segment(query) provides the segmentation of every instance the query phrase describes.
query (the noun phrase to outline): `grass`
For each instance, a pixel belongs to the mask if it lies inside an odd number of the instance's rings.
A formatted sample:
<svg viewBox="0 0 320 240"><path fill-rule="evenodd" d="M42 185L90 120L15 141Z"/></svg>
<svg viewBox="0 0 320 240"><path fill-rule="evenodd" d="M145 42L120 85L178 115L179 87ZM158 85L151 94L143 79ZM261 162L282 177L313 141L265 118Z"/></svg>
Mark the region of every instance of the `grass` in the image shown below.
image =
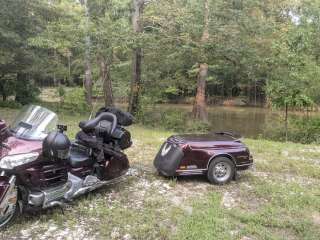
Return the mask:
<svg viewBox="0 0 320 240"><path fill-rule="evenodd" d="M23 215L6 231L0 233L0 239L19 239L23 237L37 239L195 239L319 239L320 233L320 147L315 145L307 145L248 139L245 140L255 158L255 166L253 170L241 173L239 180L224 186L218 186L210 185L204 177L169 179L158 176L152 166L153 159L161 144L172 132L148 128L137 125L129 127L133 137L134 145L126 151L132 166L130 173L123 182L103 188L80 198L75 201L66 209L63 215L59 209L53 209L32 215ZM86 116L64 114L61 118L63 123L69 125L68 133L71 138L78 131L77 123ZM16 110L0 109L0 115L5 119L10 120L16 115Z"/></svg>

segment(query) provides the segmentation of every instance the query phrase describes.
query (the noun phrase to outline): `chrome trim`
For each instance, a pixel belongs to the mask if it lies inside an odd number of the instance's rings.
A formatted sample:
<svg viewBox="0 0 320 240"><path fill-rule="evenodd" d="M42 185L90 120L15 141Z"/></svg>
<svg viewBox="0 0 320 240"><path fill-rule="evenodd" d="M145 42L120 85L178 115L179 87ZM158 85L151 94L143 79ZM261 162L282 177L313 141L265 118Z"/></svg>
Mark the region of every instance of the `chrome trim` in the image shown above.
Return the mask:
<svg viewBox="0 0 320 240"><path fill-rule="evenodd" d="M12 185L14 185L16 180L16 177L13 175L12 175L9 180L9 184Z"/></svg>
<svg viewBox="0 0 320 240"><path fill-rule="evenodd" d="M68 178L70 183L71 181L71 186L69 190L65 193L64 198L69 201L70 201L77 197L86 193L94 190L103 186L111 184L116 183L123 178L124 175L118 177L110 180L104 181L99 180L96 176L88 175L84 180L70 173L68 173Z"/></svg>
<svg viewBox="0 0 320 240"><path fill-rule="evenodd" d="M51 188L45 191L43 191L44 195L44 197L43 208L47 208L51 206L51 203L58 200L63 199L65 194L71 187L71 183L69 182L67 182L67 183L61 186L56 186L58 187Z"/></svg>
<svg viewBox="0 0 320 240"><path fill-rule="evenodd" d="M49 208L55 206L63 206L65 201L71 201L75 198L88 192L92 191L105 185L112 184L118 182L123 176L123 175L117 178L111 180L105 181L101 181L95 176L88 175L84 180L68 172L68 182L61 186L51 188L38 192L34 192L29 194L28 198L28 202L30 205L45 208Z"/></svg>
<svg viewBox="0 0 320 240"><path fill-rule="evenodd" d="M60 207L64 206L64 203L60 201L53 201L49 203L47 207L48 208L56 206L60 206Z"/></svg>
<svg viewBox="0 0 320 240"><path fill-rule="evenodd" d="M204 174L205 171L207 171L207 169L194 169L190 170L176 170L176 173L181 176L186 175L200 175Z"/></svg>
<svg viewBox="0 0 320 240"><path fill-rule="evenodd" d="M45 196L43 192L33 192L35 193L30 193L28 196L28 204L33 206L37 206L38 207L43 205L44 200Z"/></svg>
<svg viewBox="0 0 320 240"><path fill-rule="evenodd" d="M76 192L83 187L83 180L80 178L74 175L69 172L68 175L68 181L71 182L71 186L69 190L65 193L64 198L68 200L71 200Z"/></svg>
<svg viewBox="0 0 320 240"><path fill-rule="evenodd" d="M194 172L205 171L208 169L190 169L182 170L184 169L179 169L175 171L178 172Z"/></svg>
<svg viewBox="0 0 320 240"><path fill-rule="evenodd" d="M219 150L223 149L221 150L230 149L239 149L239 146L235 146L223 147L218 146L220 147L213 146L215 147L207 146L209 147L200 147L190 146L190 149L195 150L208 150L206 149L215 150Z"/></svg>
<svg viewBox="0 0 320 240"><path fill-rule="evenodd" d="M252 163L245 163L247 164L241 164L235 166L237 167L250 166L254 164Z"/></svg>
<svg viewBox="0 0 320 240"><path fill-rule="evenodd" d="M178 175L180 176L195 175L201 175L204 173L200 171L201 172L179 172Z"/></svg>
<svg viewBox="0 0 320 240"><path fill-rule="evenodd" d="M219 157L228 156L230 160L231 157L231 159L235 165L235 167L236 165L237 167L236 162L233 156L227 153L223 153L221 154L215 155L211 157L208 161L207 168L206 170L210 169L209 168L209 166L211 162L214 158Z"/></svg>

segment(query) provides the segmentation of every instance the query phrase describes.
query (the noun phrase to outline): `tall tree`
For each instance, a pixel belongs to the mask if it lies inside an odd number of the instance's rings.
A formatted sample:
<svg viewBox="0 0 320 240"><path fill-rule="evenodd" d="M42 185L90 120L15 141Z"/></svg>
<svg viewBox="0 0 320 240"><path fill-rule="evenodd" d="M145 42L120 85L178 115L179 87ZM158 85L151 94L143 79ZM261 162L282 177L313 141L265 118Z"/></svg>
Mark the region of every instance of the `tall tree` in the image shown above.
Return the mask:
<svg viewBox="0 0 320 240"><path fill-rule="evenodd" d="M125 55L127 42L129 42L130 37L128 33L131 33L129 26L128 17L130 15L130 11L128 1L108 0L92 0L90 3L90 11L93 17L91 21L93 25L91 33L92 37L92 51L96 54L97 62L97 66L99 70L99 76L100 81L95 84L98 88L102 88L104 98L105 106L114 106L112 76L112 69L118 64L122 62L123 55ZM101 84L98 83L101 81Z"/></svg>
<svg viewBox="0 0 320 240"><path fill-rule="evenodd" d="M112 85L111 75L110 71L111 67L110 61L106 60L101 54L98 59L98 63L100 64L100 76L103 86L104 102L106 107L115 105L114 104L113 94Z"/></svg>
<svg viewBox="0 0 320 240"><path fill-rule="evenodd" d="M132 68L132 76L130 90L129 102L128 111L133 114L136 115L139 110L139 100L141 89L141 72L142 54L142 50L140 46L136 46L134 50L133 49ZM142 23L142 17L144 6L145 1L143 0L133 0L133 6L132 21L133 29L134 33L136 36L142 33L143 28Z"/></svg>
<svg viewBox="0 0 320 240"><path fill-rule="evenodd" d="M90 13L88 4L87 0L82 0L82 5L84 6L85 12L85 26L86 30L85 43L85 74L84 79L85 97L86 101L89 106L92 106L92 85L93 87L92 78L92 74L91 55L91 40L89 30L90 32L90 26L89 28L90 20Z"/></svg>
<svg viewBox="0 0 320 240"><path fill-rule="evenodd" d="M208 64L205 62L200 62L199 65L199 70L197 78L197 87L195 101L193 107L193 117L202 121L207 121L208 119L208 115L206 107L206 84L208 73ZM208 42L209 38L209 2L210 1L206 0L204 2L204 24L203 31L201 39L201 44L204 45Z"/></svg>
<svg viewBox="0 0 320 240"><path fill-rule="evenodd" d="M8 84L15 89L16 101L24 104L34 99L37 93L34 81L36 75L40 75L42 68L35 68L39 63L43 61L45 55L42 49L30 47L27 39L41 33L46 23L50 21L55 13L51 8L47 1L29 0L31 1L13 0L0 0L0 18L1 16L0 25L0 74L1 88L7 93L2 93L5 100L8 93L12 94L14 91L7 91ZM15 84L11 84L13 79Z"/></svg>
<svg viewBox="0 0 320 240"><path fill-rule="evenodd" d="M85 18L83 6L72 0L65 0L61 1L54 1L51 7L56 13L50 22L47 22L42 32L28 39L28 43L30 46L39 48L45 50L47 53L47 62L42 67L46 73L41 77L44 79L53 79L53 82L63 82L71 86L74 86L73 78L73 74L82 74L83 70L84 54L85 45L84 41L85 35L85 27L83 23ZM78 69L75 73L73 67L74 61L79 63L80 59L82 70Z"/></svg>

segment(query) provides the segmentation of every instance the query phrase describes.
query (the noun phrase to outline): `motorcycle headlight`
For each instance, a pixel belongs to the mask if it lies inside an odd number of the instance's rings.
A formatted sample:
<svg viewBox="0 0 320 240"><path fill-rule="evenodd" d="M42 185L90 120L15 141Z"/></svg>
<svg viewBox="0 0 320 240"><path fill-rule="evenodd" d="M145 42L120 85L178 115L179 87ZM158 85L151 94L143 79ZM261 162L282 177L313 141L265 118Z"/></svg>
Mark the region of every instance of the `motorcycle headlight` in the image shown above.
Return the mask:
<svg viewBox="0 0 320 240"><path fill-rule="evenodd" d="M40 153L34 152L33 153L19 154L7 156L1 159L0 162L0 168L7 169L12 169L15 167L31 162L37 159Z"/></svg>

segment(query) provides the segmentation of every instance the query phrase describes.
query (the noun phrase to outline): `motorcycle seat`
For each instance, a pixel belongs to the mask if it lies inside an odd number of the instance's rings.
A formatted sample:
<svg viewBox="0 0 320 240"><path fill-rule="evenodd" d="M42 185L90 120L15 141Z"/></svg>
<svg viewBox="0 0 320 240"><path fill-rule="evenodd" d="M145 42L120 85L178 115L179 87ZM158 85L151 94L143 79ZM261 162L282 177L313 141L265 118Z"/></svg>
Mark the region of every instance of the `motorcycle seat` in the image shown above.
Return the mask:
<svg viewBox="0 0 320 240"><path fill-rule="evenodd" d="M88 151L78 148L80 147L75 147L73 146L70 151L70 155L69 162L72 167L76 168L81 167L88 166L92 165L92 159L91 159L89 154Z"/></svg>
<svg viewBox="0 0 320 240"><path fill-rule="evenodd" d="M85 132L89 132L95 130L96 126L98 126L100 122L107 121L111 123L109 124L102 124L102 126L100 127L108 128L109 134L112 134L117 124L117 120L116 116L113 113L105 112L103 113L102 113L93 119L86 121L82 121L79 123L79 127Z"/></svg>

